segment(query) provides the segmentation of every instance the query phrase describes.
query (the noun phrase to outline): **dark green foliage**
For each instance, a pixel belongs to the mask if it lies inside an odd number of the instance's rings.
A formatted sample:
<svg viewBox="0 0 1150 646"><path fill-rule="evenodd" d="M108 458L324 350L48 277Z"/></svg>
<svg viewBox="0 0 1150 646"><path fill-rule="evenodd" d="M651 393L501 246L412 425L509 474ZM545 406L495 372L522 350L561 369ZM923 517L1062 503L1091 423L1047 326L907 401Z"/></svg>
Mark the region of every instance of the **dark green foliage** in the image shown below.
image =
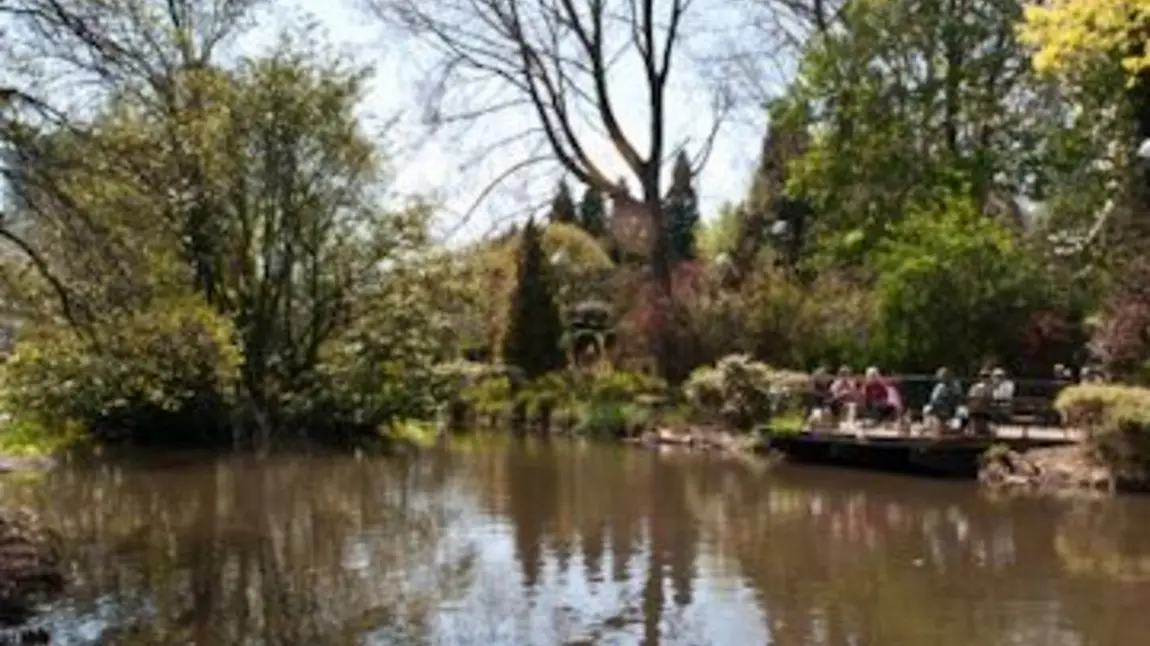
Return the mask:
<svg viewBox="0 0 1150 646"><path fill-rule="evenodd" d="M877 307L877 321L871 340L877 360L892 371L913 371L929 365L948 365L970 373L991 357L1020 373L1039 374L1049 368L1047 350L1060 349L1063 357L1070 353L1074 344L1061 348L1077 336L1076 304L1071 281L1060 276L1043 258L1012 234L1008 227L979 213L971 200L965 197L909 212L874 256L878 276L872 298ZM1044 331L1046 318L1057 322L1065 329Z"/></svg>
<svg viewBox="0 0 1150 646"><path fill-rule="evenodd" d="M801 259L813 212L808 201L792 198L786 191L789 164L803 155L809 147L808 122L802 106L796 106L784 99L774 102L769 108L770 127L762 143L759 162L754 174L749 194L744 202L736 246L735 263L744 272L753 264L761 251L766 248L776 248L778 260L785 266L795 266Z"/></svg>
<svg viewBox="0 0 1150 646"><path fill-rule="evenodd" d="M549 216L549 221L555 223L576 224L578 217L575 203L571 194L570 189L566 182L560 182L558 186L556 194L552 200Z"/></svg>
<svg viewBox="0 0 1150 646"><path fill-rule="evenodd" d="M563 331L559 311L553 296L550 272L542 249L539 232L533 220L529 220L522 233L517 263L517 283L511 295L507 328L502 342L503 358L506 363L520 368L529 380L564 367L564 357L561 347Z"/></svg>
<svg viewBox="0 0 1150 646"><path fill-rule="evenodd" d="M585 191L579 204L578 214L579 218L579 225L592 236L600 237L606 233L606 209L603 194L589 186Z"/></svg>
<svg viewBox="0 0 1150 646"><path fill-rule="evenodd" d="M692 184L693 175L688 159L682 151L677 158L674 166L672 183L666 199L665 207L665 220L670 240L671 257L673 261L693 260L697 257L695 235L700 216L696 190Z"/></svg>

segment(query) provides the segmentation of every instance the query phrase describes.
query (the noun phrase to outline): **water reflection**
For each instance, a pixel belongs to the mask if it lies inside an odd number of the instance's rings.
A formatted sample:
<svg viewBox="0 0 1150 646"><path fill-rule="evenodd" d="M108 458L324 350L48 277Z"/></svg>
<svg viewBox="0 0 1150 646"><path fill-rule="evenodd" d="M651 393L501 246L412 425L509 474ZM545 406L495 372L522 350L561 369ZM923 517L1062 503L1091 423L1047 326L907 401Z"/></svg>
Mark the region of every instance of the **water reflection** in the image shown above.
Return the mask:
<svg viewBox="0 0 1150 646"><path fill-rule="evenodd" d="M0 496L36 505L67 536L76 579L70 599L47 614L57 644L542 644L727 644L944 646L1014 644L1125 646L1144 643L1147 626L1137 605L1150 594L1150 500L1131 499L1089 504L985 500L968 484L903 479L837 471L771 469L703 457L542 442L463 447L415 458L357 461L345 458L197 460L57 472L37 481L1 481Z"/></svg>

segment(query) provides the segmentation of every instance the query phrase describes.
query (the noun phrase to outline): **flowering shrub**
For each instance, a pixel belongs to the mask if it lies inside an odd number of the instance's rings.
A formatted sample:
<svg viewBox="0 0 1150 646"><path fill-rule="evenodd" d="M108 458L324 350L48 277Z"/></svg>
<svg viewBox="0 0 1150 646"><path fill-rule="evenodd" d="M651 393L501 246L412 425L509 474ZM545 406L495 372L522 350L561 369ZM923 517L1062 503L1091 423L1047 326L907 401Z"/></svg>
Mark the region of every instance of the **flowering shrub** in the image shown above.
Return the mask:
<svg viewBox="0 0 1150 646"><path fill-rule="evenodd" d="M689 402L701 412L716 414L734 427L743 430L749 430L757 423L767 422L771 413L770 370L766 365L752 360L745 355L732 355L721 360L712 368L700 368L693 373L684 387L684 392Z"/></svg>

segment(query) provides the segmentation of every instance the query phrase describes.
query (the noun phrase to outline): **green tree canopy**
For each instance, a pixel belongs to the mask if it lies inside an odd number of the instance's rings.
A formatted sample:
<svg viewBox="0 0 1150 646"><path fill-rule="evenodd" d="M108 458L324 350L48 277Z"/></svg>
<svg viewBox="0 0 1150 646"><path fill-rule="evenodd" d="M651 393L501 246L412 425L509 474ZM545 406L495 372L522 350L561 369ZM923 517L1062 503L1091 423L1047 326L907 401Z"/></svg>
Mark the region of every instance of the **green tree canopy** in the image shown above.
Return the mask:
<svg viewBox="0 0 1150 646"><path fill-rule="evenodd" d="M983 215L967 196L944 198L913 208L882 245L875 262L878 273L875 295L878 314L873 342L876 356L892 370L921 371L943 365L969 372L988 359L1003 361L1015 369L1048 370L1049 366L1026 365L1028 339L1038 314L1053 313L1070 320L1071 325L1081 325L1081 313L1051 267L1023 244L1007 226ZM1060 339L1067 354L1077 337Z"/></svg>
<svg viewBox="0 0 1150 646"><path fill-rule="evenodd" d="M909 207L939 190L967 194L978 209L1008 222L1022 222L1015 200L1018 196L1041 197L1053 182L1045 159L1052 147L1045 143L1067 122L1070 109L1056 88L1028 73L1029 54L1015 36L1023 8L1012 0L977 0L974 4L893 0L848 2L840 26L807 42L797 81L772 115L772 127L794 121L812 135L807 151L787 169L786 190L789 196L807 201L817 215L816 242L825 253L848 265L862 264L873 249L906 214Z"/></svg>
<svg viewBox="0 0 1150 646"><path fill-rule="evenodd" d="M419 204L397 208L382 207L387 178L382 156L355 116L369 73L285 40L272 54L243 59L230 68L208 66L174 73L166 94L123 93L103 108L92 126L52 131L9 122L5 135L15 160L12 185L20 197L8 233L27 253L4 259L6 299L41 325L62 326L78 340L64 345L95 364L142 359L163 337L150 332L166 328L132 322L166 316L169 302L198 302L224 319L239 349L237 439L266 442L269 429L316 431L346 423L372 429L395 412L394 407L366 405L362 393L333 391L321 408L312 396L328 361L348 348L365 356L374 342L394 348L397 330L418 338L435 325L410 326L403 316L431 291L404 291L407 301L395 301L396 268L425 252L428 210ZM151 376L150 388L163 389L166 379L140 365L138 374ZM359 324L369 316L374 322L366 334ZM124 339L123 330L138 330L140 336Z"/></svg>

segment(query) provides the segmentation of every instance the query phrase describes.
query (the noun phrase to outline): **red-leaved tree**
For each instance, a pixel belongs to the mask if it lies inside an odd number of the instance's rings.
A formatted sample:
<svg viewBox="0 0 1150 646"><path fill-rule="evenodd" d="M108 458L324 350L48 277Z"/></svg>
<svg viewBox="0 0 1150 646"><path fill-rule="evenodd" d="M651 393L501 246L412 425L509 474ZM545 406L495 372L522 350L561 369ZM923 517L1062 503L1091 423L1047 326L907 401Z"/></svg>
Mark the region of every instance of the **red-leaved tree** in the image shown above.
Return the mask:
<svg viewBox="0 0 1150 646"><path fill-rule="evenodd" d="M1150 358L1150 258L1140 257L1131 261L1120 275L1119 282L1106 308L1090 343L1091 350L1104 364L1113 375L1120 377L1133 377L1146 372Z"/></svg>

